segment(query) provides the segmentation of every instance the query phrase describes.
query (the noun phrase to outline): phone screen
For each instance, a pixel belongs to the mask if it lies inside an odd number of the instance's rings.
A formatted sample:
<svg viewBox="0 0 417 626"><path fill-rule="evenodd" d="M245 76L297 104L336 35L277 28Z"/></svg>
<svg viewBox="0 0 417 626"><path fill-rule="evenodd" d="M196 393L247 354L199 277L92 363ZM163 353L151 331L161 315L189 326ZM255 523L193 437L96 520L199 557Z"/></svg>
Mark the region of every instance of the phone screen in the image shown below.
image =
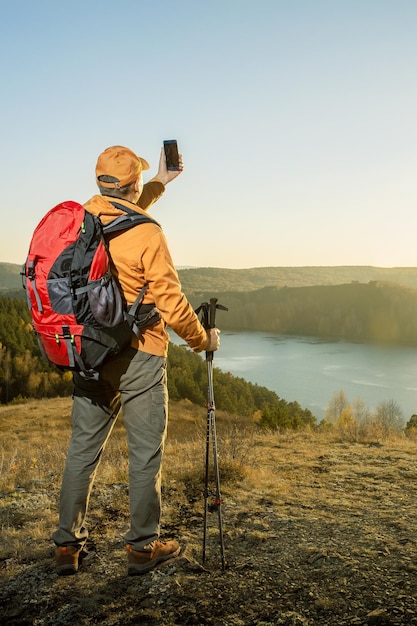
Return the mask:
<svg viewBox="0 0 417 626"><path fill-rule="evenodd" d="M175 140L166 140L162 143L164 144L164 148L166 160L167 169L173 171L179 171L179 159L177 141Z"/></svg>

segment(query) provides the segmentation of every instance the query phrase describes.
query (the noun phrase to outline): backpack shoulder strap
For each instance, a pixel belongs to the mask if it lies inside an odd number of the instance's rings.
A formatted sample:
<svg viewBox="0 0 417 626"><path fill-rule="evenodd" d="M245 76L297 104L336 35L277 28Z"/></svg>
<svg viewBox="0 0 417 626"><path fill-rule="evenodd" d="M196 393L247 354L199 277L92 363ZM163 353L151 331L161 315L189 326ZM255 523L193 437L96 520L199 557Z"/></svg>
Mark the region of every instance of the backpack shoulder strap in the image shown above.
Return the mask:
<svg viewBox="0 0 417 626"><path fill-rule="evenodd" d="M160 227L159 223L149 216L135 211L117 202L110 202L116 208L123 211L126 215L121 215L102 227L105 235L121 232L131 228L139 224L148 223L153 223Z"/></svg>
<svg viewBox="0 0 417 626"><path fill-rule="evenodd" d="M116 208L124 212L124 213L134 215L138 213L134 210L122 204L115 201L110 201L109 199L110 204Z"/></svg>

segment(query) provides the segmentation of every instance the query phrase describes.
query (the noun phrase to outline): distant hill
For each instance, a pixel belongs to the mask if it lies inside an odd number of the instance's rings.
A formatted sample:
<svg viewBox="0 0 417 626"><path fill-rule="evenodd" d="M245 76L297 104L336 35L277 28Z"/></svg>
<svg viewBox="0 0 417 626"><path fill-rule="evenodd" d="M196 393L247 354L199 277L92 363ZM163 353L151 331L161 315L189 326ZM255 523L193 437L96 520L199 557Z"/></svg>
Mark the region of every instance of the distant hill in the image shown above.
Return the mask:
<svg viewBox="0 0 417 626"><path fill-rule="evenodd" d="M13 289L22 288L22 278L20 275L21 269L21 265L14 264L8 263L0 263L0 290L8 290Z"/></svg>
<svg viewBox="0 0 417 626"><path fill-rule="evenodd" d="M396 268L381 268L369 266L307 266L303 267L267 267L243 269L205 268L191 268L179 270L179 274L183 288L187 294L191 292L212 291L222 292L227 291L251 291L271 286L278 287L303 287L323 285L337 285L352 282L367 283L371 281L390 282L417 289L417 267L413 268L400 267Z"/></svg>
<svg viewBox="0 0 417 626"><path fill-rule="evenodd" d="M353 282L367 283L371 281L393 282L406 287L417 289L417 267L381 268L369 266L307 266L303 267L268 267L241 269L213 268L183 268L178 270L183 289L187 295L193 292L209 291L214 292L236 291L241 292L257 290L268 286L283 287L297 287L323 285L335 285ZM0 290L21 289L20 265L7 263L0 263Z"/></svg>

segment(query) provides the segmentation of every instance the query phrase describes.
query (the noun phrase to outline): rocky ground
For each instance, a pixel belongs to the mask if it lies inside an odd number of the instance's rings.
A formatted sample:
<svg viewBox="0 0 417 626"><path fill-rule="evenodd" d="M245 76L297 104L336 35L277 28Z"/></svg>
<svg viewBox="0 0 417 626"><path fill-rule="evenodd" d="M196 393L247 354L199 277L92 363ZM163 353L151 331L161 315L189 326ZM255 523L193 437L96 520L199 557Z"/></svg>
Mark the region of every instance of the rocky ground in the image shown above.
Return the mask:
<svg viewBox="0 0 417 626"><path fill-rule="evenodd" d="M37 537L34 529L47 508L55 507L56 494L39 487L2 494L2 524L4 556L1 566L0 623L14 625L68 625L101 624L105 626L146 624L150 626L199 625L246 626L308 626L417 625L417 476L415 443L407 441L362 444L337 442L315 436L305 438L263 434L251 442L258 453L238 482L224 478L222 510L226 568L221 567L217 511L209 513L206 563L201 563L203 501L197 484L168 475L164 485L164 538L177 537L184 547L181 556L140 577L127 577L127 558L121 538L128 519L125 505L119 504L126 499L127 487L124 483L99 483L93 495L90 514L91 554L75 577L58 577L55 573L50 540L44 533ZM167 448L167 466L184 453L180 444Z"/></svg>

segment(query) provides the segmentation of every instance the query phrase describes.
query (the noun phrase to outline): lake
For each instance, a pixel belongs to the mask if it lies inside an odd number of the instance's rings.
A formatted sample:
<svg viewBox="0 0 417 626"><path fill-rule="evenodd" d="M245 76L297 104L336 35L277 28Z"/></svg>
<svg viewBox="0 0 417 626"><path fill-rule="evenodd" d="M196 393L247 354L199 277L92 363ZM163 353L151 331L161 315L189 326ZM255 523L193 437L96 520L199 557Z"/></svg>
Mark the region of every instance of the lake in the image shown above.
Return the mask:
<svg viewBox="0 0 417 626"><path fill-rule="evenodd" d="M359 398L365 401L369 409L373 411L380 402L395 400L401 408L404 418L408 421L412 414L417 412L417 348L382 346L335 341L326 341L318 338L286 336L255 332L226 332L221 333L221 346L214 356L214 365L224 371L228 371L235 375L273 390L282 398L288 401L296 401L304 408L309 408L319 421L323 418L328 402L334 393L343 390L349 402ZM184 344L182 340L170 332L171 341L177 345Z"/></svg>

